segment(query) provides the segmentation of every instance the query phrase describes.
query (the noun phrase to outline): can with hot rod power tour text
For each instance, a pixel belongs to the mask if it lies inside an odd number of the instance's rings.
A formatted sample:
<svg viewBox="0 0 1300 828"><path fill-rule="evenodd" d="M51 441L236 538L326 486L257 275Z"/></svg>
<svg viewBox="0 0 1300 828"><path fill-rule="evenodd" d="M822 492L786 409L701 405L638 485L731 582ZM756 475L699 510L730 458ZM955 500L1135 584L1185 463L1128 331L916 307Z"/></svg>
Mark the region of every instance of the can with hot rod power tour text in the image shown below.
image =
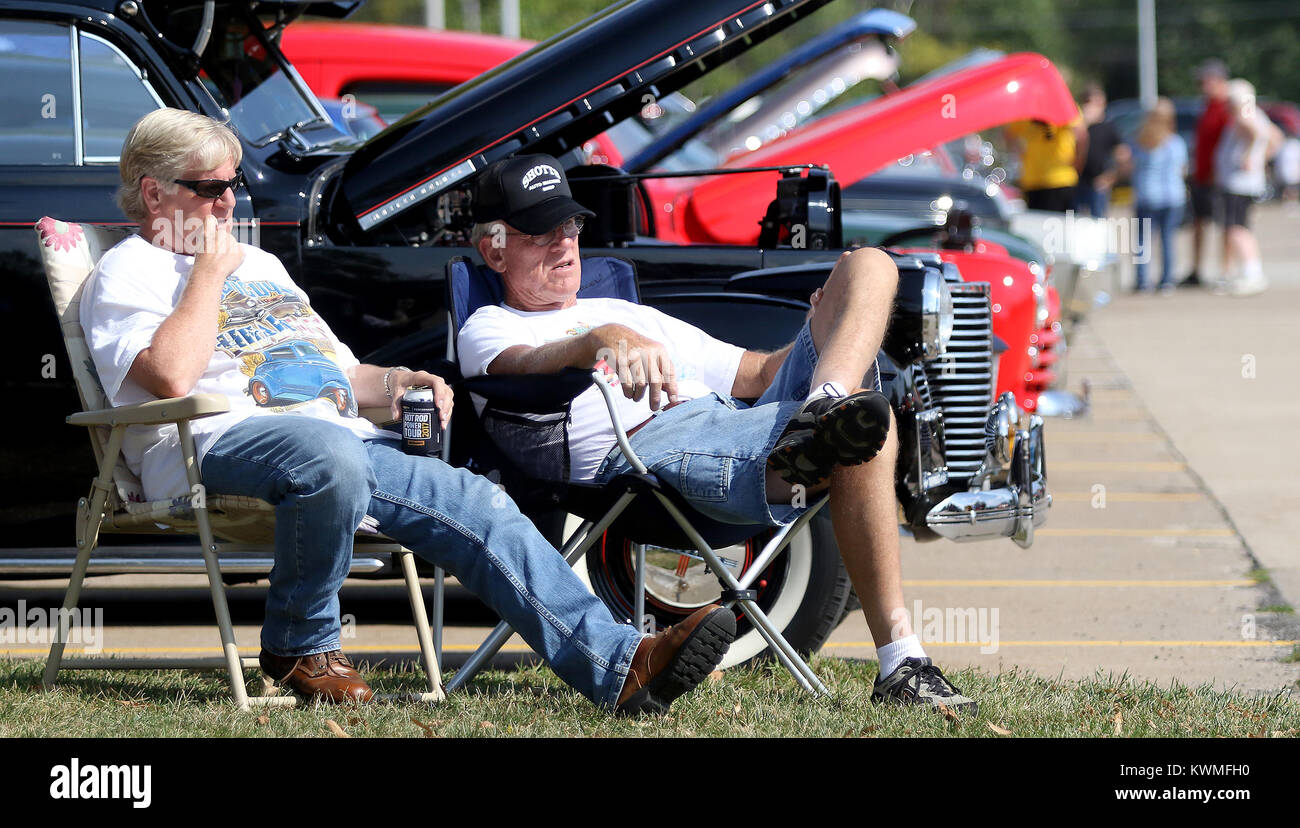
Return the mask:
<svg viewBox="0 0 1300 828"><path fill-rule="evenodd" d="M412 386L406 390L401 403L402 413L402 449L407 454L427 456L438 456L441 451L441 437L440 414L435 402L432 388L425 386Z"/></svg>

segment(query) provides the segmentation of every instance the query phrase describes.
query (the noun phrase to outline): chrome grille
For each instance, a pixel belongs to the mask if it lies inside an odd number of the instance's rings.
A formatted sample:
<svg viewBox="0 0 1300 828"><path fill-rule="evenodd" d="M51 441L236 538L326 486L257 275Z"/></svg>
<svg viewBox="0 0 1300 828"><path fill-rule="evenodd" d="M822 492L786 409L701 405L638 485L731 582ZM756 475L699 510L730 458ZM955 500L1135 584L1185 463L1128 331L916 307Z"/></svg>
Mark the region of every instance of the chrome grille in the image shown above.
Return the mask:
<svg viewBox="0 0 1300 828"><path fill-rule="evenodd" d="M992 326L988 284L981 282L947 284L953 295L955 319L954 330L946 352L942 357L923 363L933 404L944 412L945 454L950 481L961 484L971 478L983 459L985 451L985 425L993 398L994 369L992 347Z"/></svg>

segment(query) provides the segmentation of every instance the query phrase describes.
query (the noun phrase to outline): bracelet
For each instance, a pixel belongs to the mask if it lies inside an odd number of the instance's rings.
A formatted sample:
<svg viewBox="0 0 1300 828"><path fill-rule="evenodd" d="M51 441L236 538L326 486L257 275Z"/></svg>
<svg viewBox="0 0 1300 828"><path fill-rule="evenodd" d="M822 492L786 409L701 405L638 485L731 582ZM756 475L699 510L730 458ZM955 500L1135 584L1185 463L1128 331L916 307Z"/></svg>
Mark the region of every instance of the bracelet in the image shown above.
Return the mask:
<svg viewBox="0 0 1300 828"><path fill-rule="evenodd" d="M390 379L393 372L400 370L410 371L413 370L405 366L395 366L390 368L385 372L384 379L384 389L388 398L391 400L393 398L393 394L390 383Z"/></svg>

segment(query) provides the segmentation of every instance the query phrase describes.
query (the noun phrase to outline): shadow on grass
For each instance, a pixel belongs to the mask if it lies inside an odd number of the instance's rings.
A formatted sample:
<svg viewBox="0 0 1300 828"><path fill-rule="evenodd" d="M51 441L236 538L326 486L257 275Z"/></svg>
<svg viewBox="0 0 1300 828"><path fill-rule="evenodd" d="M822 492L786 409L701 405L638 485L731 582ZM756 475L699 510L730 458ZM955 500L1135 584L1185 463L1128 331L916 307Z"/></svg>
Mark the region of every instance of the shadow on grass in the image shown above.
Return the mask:
<svg viewBox="0 0 1300 828"><path fill-rule="evenodd" d="M55 689L93 701L114 701L167 705L182 701L199 704L233 702L225 671L159 668L117 670L95 669L60 670ZM477 676L458 692L458 697L479 698L527 694L540 699L558 699L568 696L581 700L580 694L555 680L540 663L516 668L506 679L499 670ZM362 674L377 694L417 694L429 691L428 680L422 668L412 663L399 661L387 666L382 662L366 665ZM24 694L41 695L44 662L32 660L0 660L0 686ZM256 668L245 668L245 690L252 697L263 693L262 672ZM443 675L444 683L456 674L452 671ZM293 692L283 687L281 693Z"/></svg>

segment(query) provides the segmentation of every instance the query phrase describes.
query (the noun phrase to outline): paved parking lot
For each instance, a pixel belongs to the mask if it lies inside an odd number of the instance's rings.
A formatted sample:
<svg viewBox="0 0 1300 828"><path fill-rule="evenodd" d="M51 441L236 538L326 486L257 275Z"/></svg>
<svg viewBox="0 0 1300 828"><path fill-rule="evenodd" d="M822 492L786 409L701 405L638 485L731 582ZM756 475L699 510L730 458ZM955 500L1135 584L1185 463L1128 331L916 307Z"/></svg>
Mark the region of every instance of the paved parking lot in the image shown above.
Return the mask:
<svg viewBox="0 0 1300 828"><path fill-rule="evenodd" d="M1069 678L1102 672L1268 692L1297 684L1300 663L1282 661L1300 638L1295 615L1274 610L1300 603L1300 516L1294 491L1300 463L1300 391L1291 357L1300 305L1300 239L1296 217L1272 207L1258 211L1258 226L1273 289L1261 296L1238 300L1197 292L1166 296L1132 296L1118 289L1112 304L1095 312L1074 338L1068 366L1071 390L1090 385L1092 410L1085 418L1047 422L1047 455L1054 504L1049 521L1028 551L1006 541L961 545L904 541L905 594L932 655L946 666L973 664L991 671L1016 667ZM156 589L179 579L122 576L92 580L82 603L104 608L106 652L147 655L218 653L203 579L190 577L186 591ZM352 619L347 651L373 657L409 657L416 649L399 584L350 581L343 593L343 609ZM494 619L453 586L450 611L464 623L447 631L446 657L453 665L475 646ZM231 589L238 639L255 656L263 589L254 585ZM875 657L865 624L857 613L836 630L825 652L850 659ZM57 604L61 591L57 582L0 582L0 605L11 606L19 599ZM42 656L42 647L0 643L0 654ZM509 660L528 649L516 638L505 650Z"/></svg>

